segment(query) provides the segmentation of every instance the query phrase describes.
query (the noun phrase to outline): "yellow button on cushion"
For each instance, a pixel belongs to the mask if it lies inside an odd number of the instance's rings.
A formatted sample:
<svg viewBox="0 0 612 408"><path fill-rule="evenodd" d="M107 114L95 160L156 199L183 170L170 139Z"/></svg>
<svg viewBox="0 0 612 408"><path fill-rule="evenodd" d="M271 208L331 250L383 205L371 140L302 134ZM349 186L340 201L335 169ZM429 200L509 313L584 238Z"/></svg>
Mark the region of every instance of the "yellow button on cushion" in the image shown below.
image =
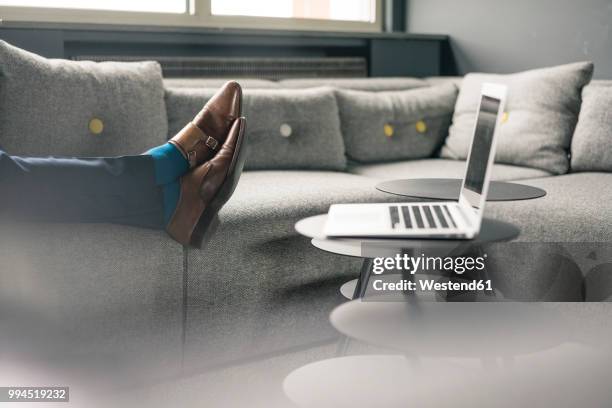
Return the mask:
<svg viewBox="0 0 612 408"><path fill-rule="evenodd" d="M104 125L102 121L98 118L92 118L89 123L89 129L91 133L97 135L102 133L104 128Z"/></svg>
<svg viewBox="0 0 612 408"><path fill-rule="evenodd" d="M427 130L427 126L425 122L421 120L419 121L417 121L415 125L416 131L419 133L425 133Z"/></svg>
<svg viewBox="0 0 612 408"><path fill-rule="evenodd" d="M384 127L384 132L385 136L390 137L392 137L394 133L394 128L393 126L389 124L385 124Z"/></svg>
<svg viewBox="0 0 612 408"><path fill-rule="evenodd" d="M502 116L501 121L502 123L506 123L507 122L509 117L509 113L508 112L504 112Z"/></svg>

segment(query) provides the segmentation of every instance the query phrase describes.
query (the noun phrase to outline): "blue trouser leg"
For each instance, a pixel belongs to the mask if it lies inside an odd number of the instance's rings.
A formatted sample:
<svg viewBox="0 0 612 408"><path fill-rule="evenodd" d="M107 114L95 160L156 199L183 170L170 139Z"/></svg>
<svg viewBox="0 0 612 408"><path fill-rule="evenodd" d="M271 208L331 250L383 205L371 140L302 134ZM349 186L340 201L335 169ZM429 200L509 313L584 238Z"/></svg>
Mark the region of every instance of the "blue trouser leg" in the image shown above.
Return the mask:
<svg viewBox="0 0 612 408"><path fill-rule="evenodd" d="M0 214L16 220L55 222L113 223L160 229L164 227L164 215L162 193L162 188L156 184L154 162L152 157L147 155L106 158L30 158L11 156L0 150Z"/></svg>

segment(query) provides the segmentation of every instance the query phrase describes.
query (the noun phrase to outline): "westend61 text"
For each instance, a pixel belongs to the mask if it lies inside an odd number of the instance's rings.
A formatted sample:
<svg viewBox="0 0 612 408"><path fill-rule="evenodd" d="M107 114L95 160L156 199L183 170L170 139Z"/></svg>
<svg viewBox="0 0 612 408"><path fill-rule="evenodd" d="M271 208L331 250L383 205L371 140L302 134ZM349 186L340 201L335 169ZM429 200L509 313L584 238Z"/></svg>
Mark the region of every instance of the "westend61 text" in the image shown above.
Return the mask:
<svg viewBox="0 0 612 408"><path fill-rule="evenodd" d="M379 291L417 291L415 290L427 291L492 291L492 285L491 280L475 280L467 282L439 282L433 279L421 280L417 282L405 280L403 280L396 282L385 282L381 280L375 280L373 283L374 290Z"/></svg>

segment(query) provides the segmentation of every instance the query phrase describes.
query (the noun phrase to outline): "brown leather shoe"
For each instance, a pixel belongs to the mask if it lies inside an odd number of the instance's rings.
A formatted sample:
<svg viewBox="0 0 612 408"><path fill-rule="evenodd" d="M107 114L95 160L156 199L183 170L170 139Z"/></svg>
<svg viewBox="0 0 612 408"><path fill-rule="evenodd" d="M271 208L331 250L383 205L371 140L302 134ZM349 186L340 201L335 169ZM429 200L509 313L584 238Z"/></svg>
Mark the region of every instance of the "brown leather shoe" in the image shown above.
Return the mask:
<svg viewBox="0 0 612 408"><path fill-rule="evenodd" d="M213 157L223 144L233 122L241 116L242 104L242 90L239 84L233 80L223 85L196 116L193 121L189 123L168 142L173 143L188 161L191 169Z"/></svg>
<svg viewBox="0 0 612 408"><path fill-rule="evenodd" d="M181 193L176 209L166 229L175 240L184 245L200 246L206 235L210 233L211 226L218 221L218 212L231 196L238 182L243 168L245 156L244 144L246 119L242 117L235 120L223 145L217 154L210 160L197 167L181 178Z"/></svg>

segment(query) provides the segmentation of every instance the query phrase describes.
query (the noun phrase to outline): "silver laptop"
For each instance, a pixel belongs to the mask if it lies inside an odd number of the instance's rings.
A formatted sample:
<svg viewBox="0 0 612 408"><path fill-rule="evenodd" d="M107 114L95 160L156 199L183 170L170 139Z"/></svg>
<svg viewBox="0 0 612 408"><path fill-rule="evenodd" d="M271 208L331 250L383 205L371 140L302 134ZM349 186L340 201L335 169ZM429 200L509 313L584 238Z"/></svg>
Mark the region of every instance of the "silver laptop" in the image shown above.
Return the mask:
<svg viewBox="0 0 612 408"><path fill-rule="evenodd" d="M471 239L479 233L491 175L491 168L494 161L497 131L504 109L507 90L505 86L496 84L483 84L479 107L468 160L458 202L442 202L426 203L418 202L367 204L335 204L330 207L326 224L324 228L324 235L331 237L385 237L408 238L456 238Z"/></svg>

